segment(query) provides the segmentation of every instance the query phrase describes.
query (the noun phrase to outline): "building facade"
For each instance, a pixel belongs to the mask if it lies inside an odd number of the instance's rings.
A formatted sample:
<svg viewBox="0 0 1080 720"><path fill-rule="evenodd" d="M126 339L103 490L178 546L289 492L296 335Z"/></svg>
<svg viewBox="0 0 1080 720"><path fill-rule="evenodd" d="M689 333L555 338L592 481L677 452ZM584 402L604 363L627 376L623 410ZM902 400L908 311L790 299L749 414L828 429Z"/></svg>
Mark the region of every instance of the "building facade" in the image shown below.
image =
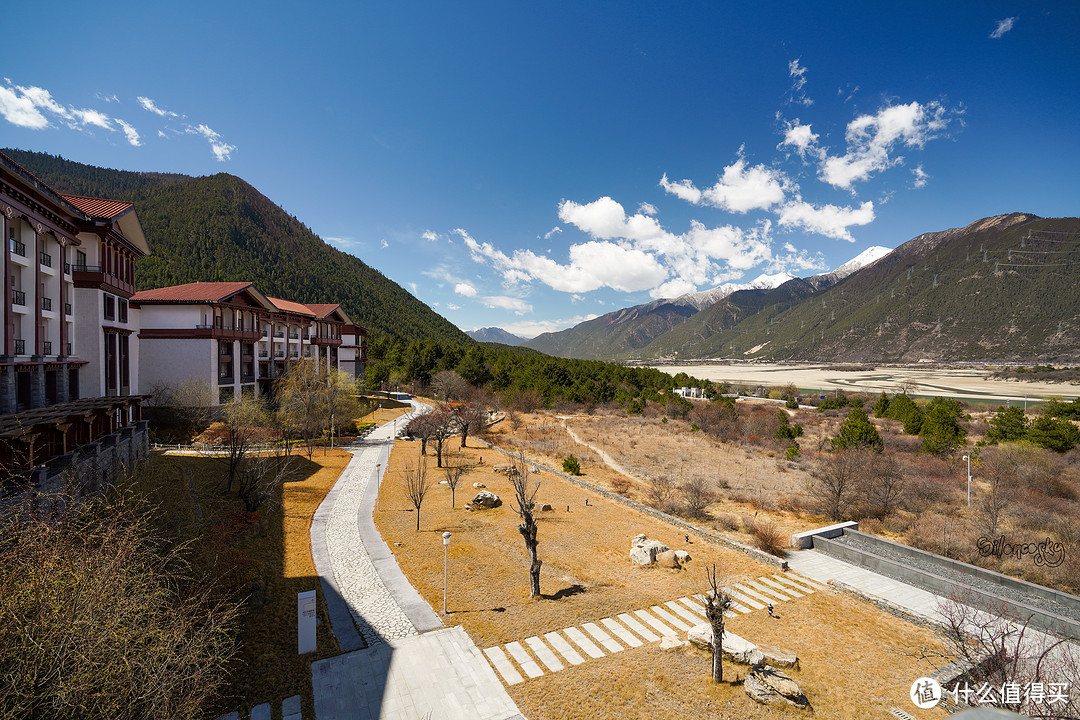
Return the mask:
<svg viewBox="0 0 1080 720"><path fill-rule="evenodd" d="M366 330L354 324L338 304L308 305L266 296L248 282L198 282L143 291L131 297L131 305L139 313L139 354L141 383L151 392L192 382L203 389L206 405L218 406L244 394L271 395L273 382L281 377L292 363L309 359L329 369L339 369L362 381L366 355Z"/></svg>

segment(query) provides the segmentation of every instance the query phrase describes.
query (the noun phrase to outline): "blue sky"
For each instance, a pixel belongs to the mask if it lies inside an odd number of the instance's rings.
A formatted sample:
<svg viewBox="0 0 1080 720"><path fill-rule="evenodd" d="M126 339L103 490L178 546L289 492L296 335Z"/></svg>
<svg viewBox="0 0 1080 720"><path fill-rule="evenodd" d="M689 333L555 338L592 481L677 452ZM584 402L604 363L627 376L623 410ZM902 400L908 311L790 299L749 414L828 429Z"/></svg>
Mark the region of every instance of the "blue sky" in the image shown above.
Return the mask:
<svg viewBox="0 0 1080 720"><path fill-rule="evenodd" d="M242 177L331 242L380 270L463 329L497 325L526 336L562 328L616 308L776 272L806 275L836 267L874 244L893 247L923 232L961 226L985 216L1023 210L1046 217L1076 216L1080 187L1080 4L1074 2L844 3L593 2L589 3L205 3L96 3L17 3L3 12L10 43L0 69L0 145L52 153L97 166L205 175L224 171Z"/></svg>

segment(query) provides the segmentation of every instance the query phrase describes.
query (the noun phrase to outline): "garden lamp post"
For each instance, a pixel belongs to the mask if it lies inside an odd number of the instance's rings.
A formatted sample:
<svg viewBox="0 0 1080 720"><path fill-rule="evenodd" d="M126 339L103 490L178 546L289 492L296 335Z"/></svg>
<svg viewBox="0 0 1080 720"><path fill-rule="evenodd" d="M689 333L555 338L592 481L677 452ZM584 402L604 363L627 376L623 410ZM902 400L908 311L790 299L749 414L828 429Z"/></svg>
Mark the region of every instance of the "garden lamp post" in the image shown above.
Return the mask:
<svg viewBox="0 0 1080 720"><path fill-rule="evenodd" d="M380 510L379 509L379 490L381 487L381 470L382 464L377 462L376 468L377 472L376 481L377 488L376 493L376 511Z"/></svg>
<svg viewBox="0 0 1080 720"><path fill-rule="evenodd" d="M450 542L451 534L449 531L445 531L442 536L444 547L444 595L443 612L445 616L447 613L447 590L448 568L448 546Z"/></svg>
<svg viewBox="0 0 1080 720"><path fill-rule="evenodd" d="M972 480L970 468L970 455L964 455L961 459L967 462L967 503L970 508L971 505L971 480Z"/></svg>

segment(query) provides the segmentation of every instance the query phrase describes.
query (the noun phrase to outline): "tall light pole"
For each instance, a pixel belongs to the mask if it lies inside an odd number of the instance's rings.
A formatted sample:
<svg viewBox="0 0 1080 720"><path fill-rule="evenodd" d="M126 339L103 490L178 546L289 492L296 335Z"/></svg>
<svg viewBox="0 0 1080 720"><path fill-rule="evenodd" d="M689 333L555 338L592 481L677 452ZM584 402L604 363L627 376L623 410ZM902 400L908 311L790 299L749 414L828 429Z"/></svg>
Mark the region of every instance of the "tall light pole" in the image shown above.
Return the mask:
<svg viewBox="0 0 1080 720"><path fill-rule="evenodd" d="M964 455L961 459L967 462L967 503L970 508L971 505L971 480L972 480L970 468L970 455Z"/></svg>
<svg viewBox="0 0 1080 720"><path fill-rule="evenodd" d="M382 464L377 462L376 468L377 472L376 481L376 511L380 510L379 509L379 491L381 487L381 470Z"/></svg>
<svg viewBox="0 0 1080 720"><path fill-rule="evenodd" d="M444 595L443 612L445 616L447 613L447 591L448 569L448 546L450 542L451 534L449 531L445 531L442 536L444 547Z"/></svg>

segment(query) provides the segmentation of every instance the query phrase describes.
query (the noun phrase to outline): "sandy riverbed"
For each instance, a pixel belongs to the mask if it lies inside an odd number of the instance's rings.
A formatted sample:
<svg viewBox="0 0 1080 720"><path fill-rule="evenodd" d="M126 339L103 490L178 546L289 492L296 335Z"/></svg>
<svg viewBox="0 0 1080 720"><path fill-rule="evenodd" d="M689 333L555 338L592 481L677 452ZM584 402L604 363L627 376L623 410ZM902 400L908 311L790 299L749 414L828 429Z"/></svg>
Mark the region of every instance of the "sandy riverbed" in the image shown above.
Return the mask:
<svg viewBox="0 0 1080 720"><path fill-rule="evenodd" d="M796 365L766 364L718 365L658 365L653 367L669 373L685 372L694 377L739 384L781 386L791 383L805 391L820 390L824 393L839 389L852 392L860 391L877 394L883 391L892 394L900 391L905 383L913 394L923 396L946 396L975 401L1039 401L1053 396L1068 400L1080 395L1080 384L1006 381L988 378L990 371L978 368L933 368L880 366L872 370L839 370L823 364Z"/></svg>

